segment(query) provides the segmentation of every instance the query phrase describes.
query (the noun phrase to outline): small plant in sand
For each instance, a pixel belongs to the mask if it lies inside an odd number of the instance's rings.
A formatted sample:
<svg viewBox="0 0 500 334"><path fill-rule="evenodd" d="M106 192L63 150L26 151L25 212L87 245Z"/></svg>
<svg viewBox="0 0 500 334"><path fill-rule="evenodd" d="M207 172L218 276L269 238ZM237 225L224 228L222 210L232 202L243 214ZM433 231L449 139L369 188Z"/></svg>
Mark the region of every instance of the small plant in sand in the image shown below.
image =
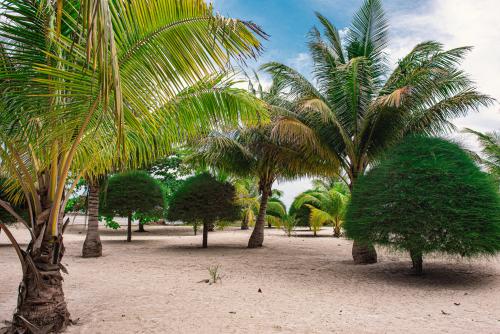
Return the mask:
<svg viewBox="0 0 500 334"><path fill-rule="evenodd" d="M471 159L458 145L439 138L417 137L410 137L387 154L387 158L371 170L355 184L352 195L352 200L348 208L344 227L348 236L356 240L368 243L372 242L409 252L413 263L413 268L419 275L422 271L423 254L437 252L470 257L482 255L492 255L500 251L500 200L497 187L488 175L480 170Z"/></svg>
<svg viewBox="0 0 500 334"><path fill-rule="evenodd" d="M209 276L210 276L208 284L214 284L218 282L218 281L222 281L222 277L220 274L220 269L221 267L218 263L217 265L213 265L208 267Z"/></svg>
<svg viewBox="0 0 500 334"><path fill-rule="evenodd" d="M288 215L288 214L283 217L282 218L282 227L288 237L291 237L293 232L295 229L297 225L298 220L294 217L296 216Z"/></svg>

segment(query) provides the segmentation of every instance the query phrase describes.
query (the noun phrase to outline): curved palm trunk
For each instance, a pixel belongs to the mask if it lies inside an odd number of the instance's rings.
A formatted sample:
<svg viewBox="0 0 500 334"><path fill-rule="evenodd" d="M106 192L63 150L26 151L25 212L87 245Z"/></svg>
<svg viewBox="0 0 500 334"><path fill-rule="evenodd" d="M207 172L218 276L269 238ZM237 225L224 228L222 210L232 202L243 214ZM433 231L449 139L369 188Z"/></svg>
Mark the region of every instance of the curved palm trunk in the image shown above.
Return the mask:
<svg viewBox="0 0 500 334"><path fill-rule="evenodd" d="M262 194L261 198L259 211L258 215L256 219L255 226L252 233L248 243L248 248L253 248L262 247L264 239L264 233L265 219L268 201L269 197L271 193L271 185L267 184L262 188Z"/></svg>
<svg viewBox="0 0 500 334"><path fill-rule="evenodd" d="M102 246L98 230L99 193L99 184L92 182L89 183L88 208L88 213L89 217L88 222L86 239L83 245L82 254L83 258L98 257L102 256Z"/></svg>

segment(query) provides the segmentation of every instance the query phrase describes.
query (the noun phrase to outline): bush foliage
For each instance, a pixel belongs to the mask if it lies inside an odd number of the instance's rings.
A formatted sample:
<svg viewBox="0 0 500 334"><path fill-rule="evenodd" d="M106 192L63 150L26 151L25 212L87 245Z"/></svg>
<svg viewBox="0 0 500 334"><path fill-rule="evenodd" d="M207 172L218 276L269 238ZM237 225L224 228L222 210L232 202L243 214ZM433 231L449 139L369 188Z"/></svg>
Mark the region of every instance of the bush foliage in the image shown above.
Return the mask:
<svg viewBox="0 0 500 334"><path fill-rule="evenodd" d="M487 174L482 172L459 146L442 139L423 137L410 137L387 154L387 158L371 170L354 185L351 202L348 208L344 227L348 236L357 240L387 245L400 250L406 250L410 252L416 270L421 272L422 254L435 251L469 257L482 254L493 254L500 251L500 202L497 189Z"/></svg>
<svg viewBox="0 0 500 334"><path fill-rule="evenodd" d="M192 224L203 222L204 226L203 246L206 247L207 243L207 231L208 225L220 220L229 221L233 221L240 218L240 212L241 208L235 204L236 193L234 186L229 183L216 180L214 177L207 173L204 173L188 178L174 194L171 199L167 217L169 221L181 221Z"/></svg>
<svg viewBox="0 0 500 334"><path fill-rule="evenodd" d="M100 210L102 215L107 216L119 216L126 217L135 213L161 218L164 202L164 198L162 189L159 183L147 173L142 171L132 171L114 175L109 178L107 185L101 193L101 199Z"/></svg>

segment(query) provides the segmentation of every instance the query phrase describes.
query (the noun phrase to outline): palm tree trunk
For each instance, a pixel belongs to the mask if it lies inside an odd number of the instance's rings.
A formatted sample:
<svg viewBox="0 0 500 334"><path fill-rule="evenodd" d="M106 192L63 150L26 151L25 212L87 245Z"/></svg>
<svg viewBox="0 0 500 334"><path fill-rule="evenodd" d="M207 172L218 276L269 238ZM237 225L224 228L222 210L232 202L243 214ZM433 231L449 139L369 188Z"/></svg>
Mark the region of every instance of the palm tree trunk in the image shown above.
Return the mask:
<svg viewBox="0 0 500 334"><path fill-rule="evenodd" d="M208 232L210 227L210 223L205 221L203 223L203 237L202 246L203 248L207 248L208 246Z"/></svg>
<svg viewBox="0 0 500 334"><path fill-rule="evenodd" d="M364 243L354 240L352 250L352 255L353 259L356 264L371 264L377 262L377 255L376 251L374 247L371 243Z"/></svg>
<svg viewBox="0 0 500 334"><path fill-rule="evenodd" d="M352 248L352 256L355 264L372 264L377 262L377 254L373 244L365 242L361 242L356 240L354 240ZM352 193L352 189L356 178L354 176L349 185L350 192ZM360 173L353 172L353 175L357 175Z"/></svg>
<svg viewBox="0 0 500 334"><path fill-rule="evenodd" d="M131 242L132 236L132 215L133 214L129 213L128 218L127 236L127 242Z"/></svg>
<svg viewBox="0 0 500 334"><path fill-rule="evenodd" d="M338 238L340 237L340 222L341 221L337 220L333 222L333 237Z"/></svg>
<svg viewBox="0 0 500 334"><path fill-rule="evenodd" d="M248 230L249 228L249 226L248 217L246 213L245 214L242 221L241 228L243 230Z"/></svg>
<svg viewBox="0 0 500 334"><path fill-rule="evenodd" d="M88 217L89 215L86 238L83 245L82 254L83 258L98 257L102 256L102 246L98 230L99 192L99 184L95 182L89 182L88 209Z"/></svg>
<svg viewBox="0 0 500 334"><path fill-rule="evenodd" d="M410 250L410 254L412 261L413 268L415 272L417 275L421 275L423 271L423 259L422 252L420 251Z"/></svg>
<svg viewBox="0 0 500 334"><path fill-rule="evenodd" d="M138 226L139 228L137 232L147 232L144 228L144 223L143 225L140 221Z"/></svg>
<svg viewBox="0 0 500 334"><path fill-rule="evenodd" d="M40 248L35 250L32 242L27 253L22 254L26 265L22 280L19 286L19 290L17 307L8 333L58 333L64 330L70 323L70 316L65 300L62 283L63 279L61 273L61 260L65 251L62 234L62 216L59 220L60 232L56 238L45 232L49 225L49 216L45 222L39 225L34 232L36 236L43 235ZM50 211L50 207L44 209Z"/></svg>
<svg viewBox="0 0 500 334"><path fill-rule="evenodd" d="M263 189L261 198L259 211L254 228L248 243L248 248L253 248L262 247L264 239L264 233L265 219L267 207L269 196L271 192L271 186L267 185Z"/></svg>

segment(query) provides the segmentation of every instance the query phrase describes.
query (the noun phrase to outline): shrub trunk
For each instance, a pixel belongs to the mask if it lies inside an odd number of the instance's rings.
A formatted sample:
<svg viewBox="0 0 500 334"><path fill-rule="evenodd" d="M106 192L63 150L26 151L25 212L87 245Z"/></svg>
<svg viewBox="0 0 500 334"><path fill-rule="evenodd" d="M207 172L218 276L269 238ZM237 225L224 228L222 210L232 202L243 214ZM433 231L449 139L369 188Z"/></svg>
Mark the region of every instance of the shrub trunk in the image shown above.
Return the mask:
<svg viewBox="0 0 500 334"><path fill-rule="evenodd" d="M127 242L131 242L132 236L132 213L129 213L128 218L127 235Z"/></svg>
<svg viewBox="0 0 500 334"><path fill-rule="evenodd" d="M203 225L203 237L202 246L203 248L207 248L208 246L208 232L210 228L210 223L208 222L204 222Z"/></svg>
<svg viewBox="0 0 500 334"><path fill-rule="evenodd" d="M412 261L412 267L415 272L417 275L421 275L423 271L423 256L421 251L413 250L412 251L411 249L410 254Z"/></svg>

